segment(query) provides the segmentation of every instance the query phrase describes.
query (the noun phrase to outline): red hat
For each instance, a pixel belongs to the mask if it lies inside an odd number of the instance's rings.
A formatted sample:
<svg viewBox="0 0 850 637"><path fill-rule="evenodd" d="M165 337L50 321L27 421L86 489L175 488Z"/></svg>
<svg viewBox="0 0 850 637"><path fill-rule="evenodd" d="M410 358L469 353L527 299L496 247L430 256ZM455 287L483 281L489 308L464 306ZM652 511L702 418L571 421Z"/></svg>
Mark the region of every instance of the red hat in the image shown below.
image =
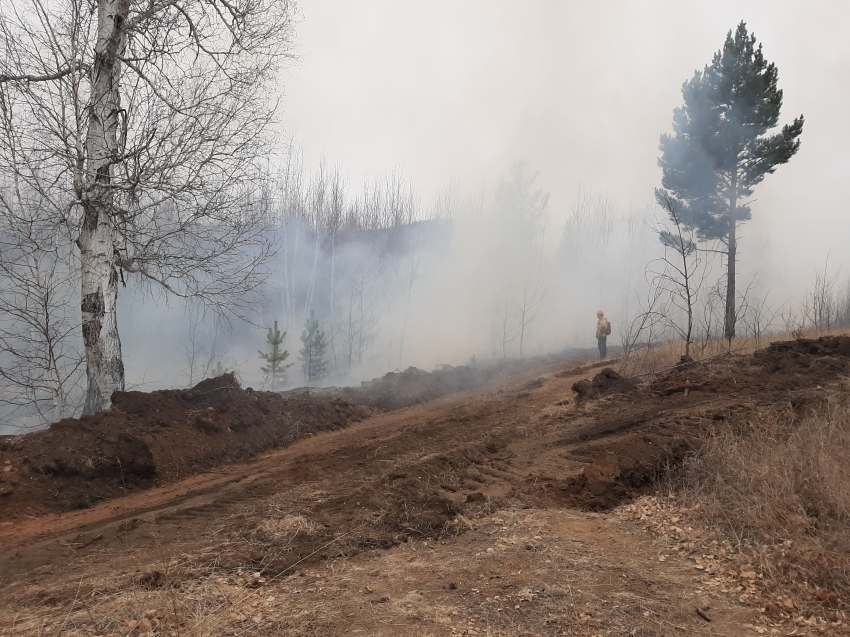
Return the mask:
<svg viewBox="0 0 850 637"><path fill-rule="evenodd" d="M597 315L604 315L604 311L602 310L598 310L597 313Z"/></svg>

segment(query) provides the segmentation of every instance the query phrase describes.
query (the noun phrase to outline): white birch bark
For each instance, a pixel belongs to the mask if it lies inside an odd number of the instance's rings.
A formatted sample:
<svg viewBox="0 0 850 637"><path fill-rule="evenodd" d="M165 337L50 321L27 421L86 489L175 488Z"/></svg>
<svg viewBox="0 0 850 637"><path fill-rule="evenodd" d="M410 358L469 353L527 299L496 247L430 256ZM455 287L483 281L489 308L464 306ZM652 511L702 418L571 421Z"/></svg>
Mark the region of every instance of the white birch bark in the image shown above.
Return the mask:
<svg viewBox="0 0 850 637"><path fill-rule="evenodd" d="M75 240L81 264L73 276L80 288L80 320L72 330L58 330L62 344L77 339L76 326L81 326L87 369L86 413L110 409L112 393L125 387L116 311L119 279L161 290L170 295L199 302L220 315L239 318L252 317L274 246L267 234L267 213L252 196L263 180L261 159L273 149L273 137L266 133L277 107L272 92L281 63L290 58L294 6L287 0L136 2L129 0L70 0L65 3L46 3L41 0L0 0L0 174L20 176L37 210L53 221L62 257L77 260L66 240ZM57 354L63 384L78 369L68 362L67 346ZM53 404L55 414L68 409L67 392ZM9 338L23 330L16 314ZM2 385L19 381L0 378L0 402L6 399ZM44 383L40 381L38 403L46 402ZM11 215L16 229L24 223Z"/></svg>
<svg viewBox="0 0 850 637"><path fill-rule="evenodd" d="M111 409L111 393L124 390L124 370L117 322L118 271L116 267L116 230L114 225L113 192L111 188L113 165L119 161L120 152L118 140L120 108L119 80L121 71L119 57L127 41L123 28L129 9L129 0L98 0L97 40L94 63L91 70L91 98L86 145L87 162L83 190L80 194L84 213L84 218L78 242L81 259L81 298L82 330L86 354L88 383L84 414Z"/></svg>

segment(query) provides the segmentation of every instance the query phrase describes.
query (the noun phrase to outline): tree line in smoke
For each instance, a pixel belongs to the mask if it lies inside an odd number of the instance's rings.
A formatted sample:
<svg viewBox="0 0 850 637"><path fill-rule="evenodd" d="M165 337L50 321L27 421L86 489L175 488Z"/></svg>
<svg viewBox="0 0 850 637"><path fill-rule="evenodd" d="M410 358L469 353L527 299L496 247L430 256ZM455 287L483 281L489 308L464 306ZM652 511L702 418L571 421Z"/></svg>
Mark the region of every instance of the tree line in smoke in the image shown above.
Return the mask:
<svg viewBox="0 0 850 637"><path fill-rule="evenodd" d="M277 320L280 331L290 333L312 313L326 328L329 381L343 383L404 367L416 342L421 341L423 328L431 331L431 340L440 332L431 322L422 326L422 308L440 304L445 285L435 288L434 281L458 281L484 292L480 304L484 311L477 331L488 339L485 349L470 344L467 356L522 357L543 347L535 337L534 325L551 310L550 300L560 299L556 272L604 261L596 254L611 242L614 207L612 198L584 196L555 256L545 254L544 237L549 226L548 194L536 184L537 176L526 161L512 166L486 203L484 193L465 197L454 181L439 192L431 206L424 206L396 172L359 190L352 190L340 170L329 170L323 160L314 171L306 170L297 155L289 159L266 188L269 230L281 249L269 262L272 274L264 290L270 321ZM474 301L465 297L446 304L459 320ZM571 293L572 299L582 298L584 283ZM472 271L457 267L457 260L465 260ZM571 240L580 235L582 244L575 250ZM241 368L250 374L250 364ZM591 265L594 272L605 269Z"/></svg>

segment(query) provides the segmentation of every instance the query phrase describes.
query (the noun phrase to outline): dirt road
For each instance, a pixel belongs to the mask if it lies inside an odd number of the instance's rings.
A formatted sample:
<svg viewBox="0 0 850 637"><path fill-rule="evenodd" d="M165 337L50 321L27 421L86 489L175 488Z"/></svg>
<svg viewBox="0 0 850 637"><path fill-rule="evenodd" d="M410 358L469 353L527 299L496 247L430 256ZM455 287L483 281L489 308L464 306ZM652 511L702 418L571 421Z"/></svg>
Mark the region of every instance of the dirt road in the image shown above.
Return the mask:
<svg viewBox="0 0 850 637"><path fill-rule="evenodd" d="M737 592L712 588L691 562L678 556L614 506L648 488L658 469L693 448L702 428L764 409L796 411L817 400L818 392L848 370L850 342L837 341L801 350L775 351L751 358L731 357L671 374L639 386L604 376L577 388L587 397L575 400L574 382L594 376L598 369L523 375L405 409L375 415L345 429L315 435L279 451L70 513L44 515L0 524L0 567L3 589L0 634L106 634L469 635L650 635L685 634L738 635L759 629L759 610Z"/></svg>

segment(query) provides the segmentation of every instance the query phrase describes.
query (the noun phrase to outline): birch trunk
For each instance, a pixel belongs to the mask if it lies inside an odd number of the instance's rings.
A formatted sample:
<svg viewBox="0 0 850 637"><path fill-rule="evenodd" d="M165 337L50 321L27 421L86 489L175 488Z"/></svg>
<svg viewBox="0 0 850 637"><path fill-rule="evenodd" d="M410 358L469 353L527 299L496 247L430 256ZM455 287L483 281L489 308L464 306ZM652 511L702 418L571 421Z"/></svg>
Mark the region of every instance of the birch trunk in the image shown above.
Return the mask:
<svg viewBox="0 0 850 637"><path fill-rule="evenodd" d="M314 251L314 260L311 272L311 276L305 301L304 314L304 320L307 320L309 312L312 312L312 301L314 293L317 273L321 234L317 223L316 240Z"/></svg>
<svg viewBox="0 0 850 637"><path fill-rule="evenodd" d="M111 186L112 166L119 161L120 153L118 139L120 107L119 81L120 63L118 57L125 45L124 23L129 12L129 0L98 0L98 28L94 62L91 72L91 98L86 145L87 164L81 196L84 218L78 243L81 259L81 298L82 328L87 364L87 390L84 412L89 414L110 409L112 392L124 390L124 369L117 323L118 272L116 266L116 230L114 226L114 197Z"/></svg>
<svg viewBox="0 0 850 637"><path fill-rule="evenodd" d="M335 298L335 247L336 229L334 229L331 239L331 261L330 284L330 318L329 322L330 332L330 341L335 370L338 370L338 359L336 349L336 331Z"/></svg>

